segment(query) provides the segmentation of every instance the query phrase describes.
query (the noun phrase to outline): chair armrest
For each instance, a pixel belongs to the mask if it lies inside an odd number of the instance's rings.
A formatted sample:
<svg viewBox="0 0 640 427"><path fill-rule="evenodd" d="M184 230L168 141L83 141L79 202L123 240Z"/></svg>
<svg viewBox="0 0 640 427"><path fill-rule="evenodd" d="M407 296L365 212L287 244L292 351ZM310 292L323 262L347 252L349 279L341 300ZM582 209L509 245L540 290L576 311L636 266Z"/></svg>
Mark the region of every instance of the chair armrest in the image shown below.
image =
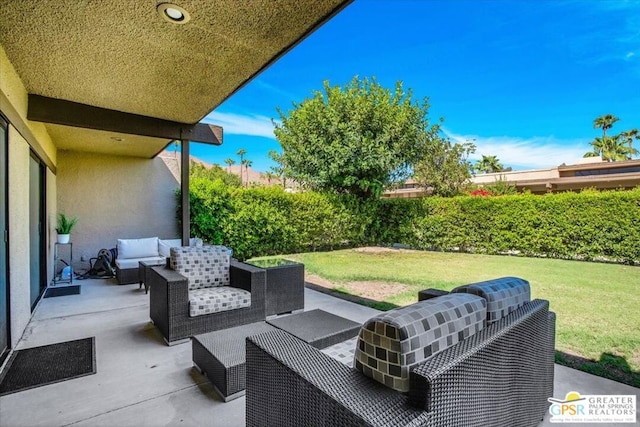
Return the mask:
<svg viewBox="0 0 640 427"><path fill-rule="evenodd" d="M161 331L165 337L170 337L170 327L175 318L188 317L189 310L188 287L188 279L179 273L167 267L158 266L150 268L148 276L146 278L149 284L150 290L150 316L154 323Z"/></svg>
<svg viewBox="0 0 640 427"><path fill-rule="evenodd" d="M351 425L391 426L404 425L419 426L427 424L430 417L428 413L409 406L405 395L388 388L335 360L308 344L281 330L277 330L247 338L246 383L247 426Z"/></svg>
<svg viewBox="0 0 640 427"><path fill-rule="evenodd" d="M266 296L266 270L236 260L232 258L230 265L230 286L248 291L252 294L252 305L256 302L262 302L263 306Z"/></svg>
<svg viewBox="0 0 640 427"><path fill-rule="evenodd" d="M515 419L523 425L537 425L548 409L549 381L553 382L553 376L549 379L549 367L553 368L553 351L550 347L550 323L554 320L549 314L547 301L533 300L469 338L437 354L414 369L411 374L409 400L412 405L433 413L434 419L445 421L443 425L456 425L456 413L464 413L467 420L473 420L472 425L504 425Z"/></svg>
<svg viewBox="0 0 640 427"><path fill-rule="evenodd" d="M161 283L169 285L167 286L179 287L188 292L188 279L181 274L165 265L163 266L157 266L151 267L152 275L151 273L151 278L154 282Z"/></svg>

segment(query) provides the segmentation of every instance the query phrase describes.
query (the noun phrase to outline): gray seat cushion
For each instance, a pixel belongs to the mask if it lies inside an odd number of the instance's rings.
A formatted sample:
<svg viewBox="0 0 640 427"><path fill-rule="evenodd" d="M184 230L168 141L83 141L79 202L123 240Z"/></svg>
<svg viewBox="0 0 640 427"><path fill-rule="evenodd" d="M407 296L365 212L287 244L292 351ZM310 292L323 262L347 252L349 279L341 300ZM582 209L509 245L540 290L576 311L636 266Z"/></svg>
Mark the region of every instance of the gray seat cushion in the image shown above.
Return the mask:
<svg viewBox="0 0 640 427"><path fill-rule="evenodd" d="M391 388L404 392L409 391L409 376L413 367L435 354L465 339L481 330L485 326L486 316L486 300L471 294L457 293L438 297L389 311L374 317L364 324L359 334L353 366L362 373Z"/></svg>
<svg viewBox="0 0 640 427"><path fill-rule="evenodd" d="M249 307L251 306L251 293L245 290L227 286L220 287L202 288L189 291L189 306L190 316L193 317L230 310Z"/></svg>
<svg viewBox="0 0 640 427"><path fill-rule="evenodd" d="M530 301L530 287L529 282L523 279L515 277L504 277L496 279L465 285L452 290L452 293L467 293L480 296L487 301L487 324L490 324L502 318Z"/></svg>

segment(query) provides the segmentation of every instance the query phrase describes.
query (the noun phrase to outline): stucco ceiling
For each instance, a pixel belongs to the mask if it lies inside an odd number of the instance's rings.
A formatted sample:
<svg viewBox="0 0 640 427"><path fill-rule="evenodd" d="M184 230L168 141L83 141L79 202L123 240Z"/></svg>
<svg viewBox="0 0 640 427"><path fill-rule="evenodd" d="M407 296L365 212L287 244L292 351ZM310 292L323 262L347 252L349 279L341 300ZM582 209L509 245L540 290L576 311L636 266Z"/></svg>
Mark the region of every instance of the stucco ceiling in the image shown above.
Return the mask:
<svg viewBox="0 0 640 427"><path fill-rule="evenodd" d="M189 13L191 20L181 26L168 22L159 15L156 9L161 0L0 0L0 42L29 93L114 110L184 123L196 123L281 55L344 7L350 0L180 0L173 2Z"/></svg>

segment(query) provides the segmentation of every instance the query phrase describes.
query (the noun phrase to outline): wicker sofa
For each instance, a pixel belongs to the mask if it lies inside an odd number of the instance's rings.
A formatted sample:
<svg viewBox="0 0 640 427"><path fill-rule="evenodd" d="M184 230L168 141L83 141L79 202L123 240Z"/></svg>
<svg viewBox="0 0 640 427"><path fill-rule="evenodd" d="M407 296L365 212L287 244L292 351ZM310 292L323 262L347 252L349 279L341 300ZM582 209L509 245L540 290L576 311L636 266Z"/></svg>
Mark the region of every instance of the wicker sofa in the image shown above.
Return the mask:
<svg viewBox="0 0 640 427"><path fill-rule="evenodd" d="M544 300L521 301L510 307L504 305L505 300L514 299L512 294L495 299L490 288L494 286L504 291L505 283L514 282L519 286L525 281L513 277L456 288L452 293L465 293L466 299L447 295L399 309L401 313L388 312L365 323L358 337L354 360L356 365L369 357L377 370L393 373L387 356L395 352L383 353L381 347L402 348L422 359L410 366L408 381L395 384L385 375L367 375L362 366L352 368L286 333L278 330L247 338L246 392L247 426L334 426L535 426L543 419L548 407L547 398L553 395L553 370L555 335L555 317ZM423 338L433 331L434 327L444 326L435 335L441 342L458 341L447 347L415 351L417 345L428 347L430 343ZM470 297L485 299L487 313L483 327L477 329L473 323L479 320L477 302ZM409 345L385 342L385 335L395 337L393 329L405 323L402 334ZM434 318L424 313L435 308L439 312ZM372 340L380 345L370 346L367 340ZM463 307L473 300L475 307ZM363 357L369 351L377 356ZM457 321L462 329L455 331ZM411 333L423 336L411 338ZM408 354L399 358L404 361Z"/></svg>
<svg viewBox="0 0 640 427"><path fill-rule="evenodd" d="M222 246L205 246L201 247L171 247L169 266L152 267L146 276L150 289L150 317L153 322L169 345L185 341L195 335L265 320L265 304L266 274L265 270L232 259L227 247Z"/></svg>
<svg viewBox="0 0 640 427"><path fill-rule="evenodd" d="M157 237L150 238L128 239L118 239L116 247L116 257L115 261L116 277L119 285L137 283L140 281L139 274L139 262L142 261L151 264L160 265L165 264L167 259L170 255L170 248L183 245L181 239L160 239ZM202 240L198 238L190 238L190 246L203 246Z"/></svg>

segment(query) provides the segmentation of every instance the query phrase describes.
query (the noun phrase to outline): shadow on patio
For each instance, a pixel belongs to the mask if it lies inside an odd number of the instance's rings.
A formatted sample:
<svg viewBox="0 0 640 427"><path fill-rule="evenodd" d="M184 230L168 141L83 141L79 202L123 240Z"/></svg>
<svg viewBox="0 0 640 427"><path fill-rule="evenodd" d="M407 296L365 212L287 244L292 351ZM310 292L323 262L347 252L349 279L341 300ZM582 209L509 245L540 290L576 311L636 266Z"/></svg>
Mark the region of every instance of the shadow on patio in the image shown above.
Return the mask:
<svg viewBox="0 0 640 427"><path fill-rule="evenodd" d="M84 280L76 282L83 288L81 294L41 300L17 349L95 336L97 373L87 376L20 392L0 397L0 419L5 426L60 426L65 425L88 426L245 426L245 397L224 404L207 380L192 367L191 345L187 343L170 347L164 344L162 337L149 320L149 297L136 285L117 286L113 280ZM577 391L582 394L640 394L638 389L561 366L556 365L554 396L564 397L568 391ZM318 308L362 323L375 314L376 310L311 290L305 289L305 310ZM541 425L550 425L547 416Z"/></svg>

